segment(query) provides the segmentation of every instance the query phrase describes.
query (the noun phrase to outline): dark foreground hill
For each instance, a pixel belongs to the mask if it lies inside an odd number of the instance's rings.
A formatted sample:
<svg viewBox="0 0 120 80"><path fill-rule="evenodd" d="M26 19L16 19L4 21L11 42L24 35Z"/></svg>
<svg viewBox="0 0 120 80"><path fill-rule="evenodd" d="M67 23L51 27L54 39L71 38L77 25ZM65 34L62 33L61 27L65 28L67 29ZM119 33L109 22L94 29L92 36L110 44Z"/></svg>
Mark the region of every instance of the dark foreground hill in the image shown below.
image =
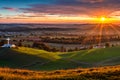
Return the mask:
<svg viewBox="0 0 120 80"><path fill-rule="evenodd" d="M36 71L24 70L16 69L4 68L0 68L0 80L120 80L120 66L108 66L110 67L106 67L92 68L88 68L84 69L80 68L76 69L64 70L48 71Z"/></svg>
<svg viewBox="0 0 120 80"><path fill-rule="evenodd" d="M75 52L67 52L63 53L59 52L49 52L42 50L35 49L23 47L19 47L18 49L2 48L0 48L0 67L4 67L17 68L22 69L39 70L53 70L70 69L82 67L88 68L93 67L105 66L110 65L108 66L116 65L120 65L120 47L118 46L119 47L105 48L97 49L83 50Z"/></svg>

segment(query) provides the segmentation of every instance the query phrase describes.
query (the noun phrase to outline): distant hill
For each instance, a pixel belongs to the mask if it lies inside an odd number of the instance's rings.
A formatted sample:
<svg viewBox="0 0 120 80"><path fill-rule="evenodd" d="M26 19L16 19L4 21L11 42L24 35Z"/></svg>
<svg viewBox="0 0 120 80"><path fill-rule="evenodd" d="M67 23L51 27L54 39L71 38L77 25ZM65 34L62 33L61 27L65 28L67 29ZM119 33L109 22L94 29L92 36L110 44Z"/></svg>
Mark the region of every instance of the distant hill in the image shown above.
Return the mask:
<svg viewBox="0 0 120 80"><path fill-rule="evenodd" d="M77 28L53 28L55 27L47 28L36 28L22 27L14 27L10 28L0 29L0 31L6 32L5 31L12 32L16 32L27 31L25 32L32 31L68 31L77 30Z"/></svg>
<svg viewBox="0 0 120 80"><path fill-rule="evenodd" d="M68 31L79 30L77 29L82 30L87 30L85 29L90 30L91 30L91 26L93 29L93 26L97 25L95 24L0 24L0 31L4 31L3 32L5 31L12 32L27 31Z"/></svg>
<svg viewBox="0 0 120 80"><path fill-rule="evenodd" d="M16 69L4 68L0 68L0 80L120 80L120 65L118 66L111 66L107 67L91 68L84 69L80 68L76 69L64 70L46 71L36 71L24 70Z"/></svg>
<svg viewBox="0 0 120 80"><path fill-rule="evenodd" d="M83 50L75 52L64 52L66 53L58 52L48 52L43 50L33 49L34 48L19 47L18 49L2 48L0 48L0 66L3 67L18 68L23 69L40 70L55 70L68 69L82 67L88 68L91 67L105 66L110 65L119 65L120 63L120 47L116 47L106 48L97 49Z"/></svg>

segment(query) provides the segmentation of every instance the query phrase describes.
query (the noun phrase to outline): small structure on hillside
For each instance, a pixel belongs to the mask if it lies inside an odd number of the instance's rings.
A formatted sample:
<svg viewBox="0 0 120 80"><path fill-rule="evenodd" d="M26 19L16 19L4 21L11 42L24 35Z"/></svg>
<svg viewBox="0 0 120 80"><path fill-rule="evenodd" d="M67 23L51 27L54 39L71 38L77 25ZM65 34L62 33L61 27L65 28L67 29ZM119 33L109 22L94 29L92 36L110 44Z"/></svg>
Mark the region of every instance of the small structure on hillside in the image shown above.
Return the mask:
<svg viewBox="0 0 120 80"><path fill-rule="evenodd" d="M11 48L15 48L17 46L14 44L10 44L10 38L5 39L7 40L7 44L5 44L2 46L1 47Z"/></svg>
<svg viewBox="0 0 120 80"><path fill-rule="evenodd" d="M92 48L107 48L103 45L97 44L99 45L96 45Z"/></svg>

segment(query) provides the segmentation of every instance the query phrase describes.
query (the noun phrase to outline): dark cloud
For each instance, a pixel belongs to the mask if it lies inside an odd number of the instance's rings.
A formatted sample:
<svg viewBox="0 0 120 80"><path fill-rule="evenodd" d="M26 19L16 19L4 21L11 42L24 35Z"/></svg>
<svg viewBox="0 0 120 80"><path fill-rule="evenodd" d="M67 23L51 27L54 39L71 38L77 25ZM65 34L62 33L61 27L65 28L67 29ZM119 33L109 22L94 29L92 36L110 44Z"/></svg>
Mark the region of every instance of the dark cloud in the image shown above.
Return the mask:
<svg viewBox="0 0 120 80"><path fill-rule="evenodd" d="M81 7L80 9L80 7L78 8L70 6L66 6L54 5L46 5L34 4L36 5L31 5L31 8L19 8L22 10L29 13L29 12L38 13L42 13L47 14L45 13L53 15L52 14L54 15L55 14L65 14L63 15L68 14L77 14L84 13L85 12L85 8Z"/></svg>
<svg viewBox="0 0 120 80"><path fill-rule="evenodd" d="M7 10L12 11L16 11L17 9L16 8L8 7L3 7L1 8Z"/></svg>
<svg viewBox="0 0 120 80"><path fill-rule="evenodd" d="M102 2L106 0L76 0L79 1L86 2L95 3Z"/></svg>
<svg viewBox="0 0 120 80"><path fill-rule="evenodd" d="M38 13L53 14L70 15L75 15L84 14L93 16L106 15L110 14L115 11L119 11L120 9L120 0L55 0L57 1L53 1L55 2L51 4L33 4L29 5L29 8L20 8L20 10L24 11L22 12L26 12L30 13L28 12Z"/></svg>

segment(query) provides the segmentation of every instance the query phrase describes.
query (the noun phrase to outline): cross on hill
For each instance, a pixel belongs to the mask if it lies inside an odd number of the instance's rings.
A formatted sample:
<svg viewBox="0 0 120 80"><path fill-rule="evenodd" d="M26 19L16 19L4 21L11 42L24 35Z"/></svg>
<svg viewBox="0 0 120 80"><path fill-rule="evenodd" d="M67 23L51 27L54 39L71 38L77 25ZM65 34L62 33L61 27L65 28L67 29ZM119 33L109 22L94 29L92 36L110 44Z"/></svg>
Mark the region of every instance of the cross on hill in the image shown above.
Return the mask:
<svg viewBox="0 0 120 80"><path fill-rule="evenodd" d="M10 38L5 39L7 40L7 44L11 43L10 42Z"/></svg>

